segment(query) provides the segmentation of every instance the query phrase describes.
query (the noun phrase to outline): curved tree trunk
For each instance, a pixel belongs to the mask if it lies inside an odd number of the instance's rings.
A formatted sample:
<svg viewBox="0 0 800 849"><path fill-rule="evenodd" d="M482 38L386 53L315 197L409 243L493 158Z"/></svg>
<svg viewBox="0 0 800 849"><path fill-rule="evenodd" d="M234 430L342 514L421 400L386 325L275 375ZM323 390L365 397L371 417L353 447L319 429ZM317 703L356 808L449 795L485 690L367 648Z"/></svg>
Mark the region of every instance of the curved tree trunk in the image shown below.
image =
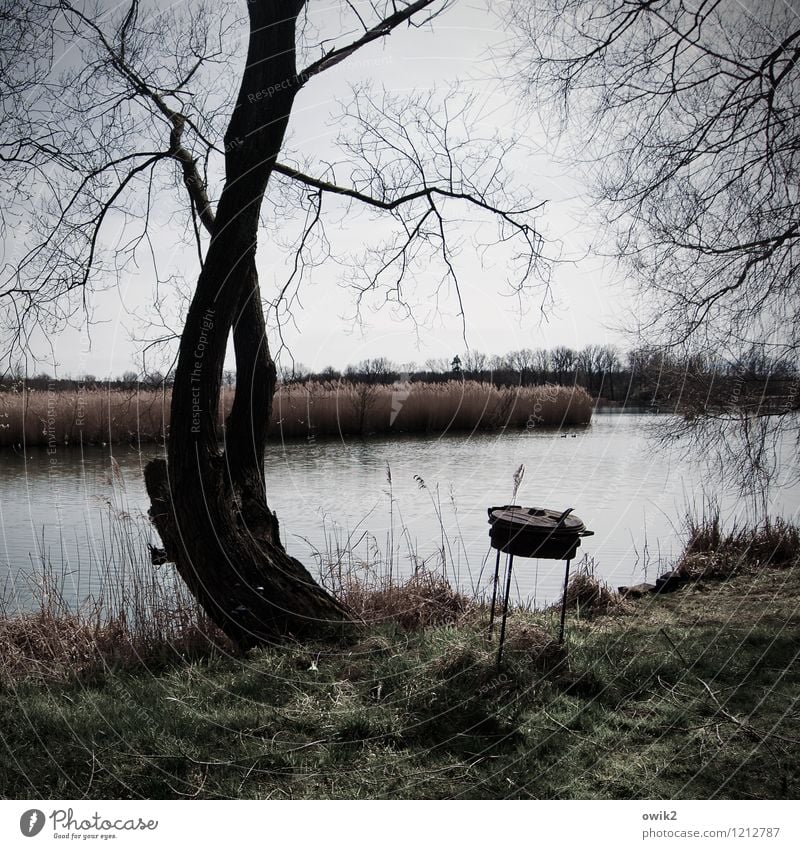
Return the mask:
<svg viewBox="0 0 800 849"><path fill-rule="evenodd" d="M316 583L302 564L286 553L280 541L277 518L268 507L263 469L266 434L276 380L275 368L267 344L255 262L259 211L273 165L280 150L298 83L295 67L295 21L303 0L252 0L248 4L251 30L246 69L226 138L226 179L212 230L212 236L181 339L173 389L167 460L153 460L144 471L153 520L170 560L211 618L240 645L248 646L285 637L333 636L354 628L350 612ZM215 427L226 347L233 329L237 374L236 393L227 429L225 452L218 449Z"/></svg>

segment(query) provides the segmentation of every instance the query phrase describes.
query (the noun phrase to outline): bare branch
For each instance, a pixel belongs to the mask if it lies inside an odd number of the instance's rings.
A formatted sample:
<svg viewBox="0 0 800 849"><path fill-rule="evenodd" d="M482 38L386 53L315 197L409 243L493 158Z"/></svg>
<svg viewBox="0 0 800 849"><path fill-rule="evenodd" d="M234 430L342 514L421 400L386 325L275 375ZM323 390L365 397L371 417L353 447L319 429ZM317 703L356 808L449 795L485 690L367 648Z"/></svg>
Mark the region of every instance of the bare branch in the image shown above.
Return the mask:
<svg viewBox="0 0 800 849"><path fill-rule="evenodd" d="M414 15L437 5L441 5L440 9L425 18L426 22L440 13L448 6L451 0L420 0L415 1L401 8L366 30L362 36L346 46L330 50L318 60L312 63L297 75L302 85L314 76L340 63L351 56L363 47L375 41L388 36L398 27L405 23L410 23Z"/></svg>
<svg viewBox="0 0 800 849"><path fill-rule="evenodd" d="M437 186L427 187L387 200L371 196L351 188L339 186L332 183L309 176L287 165L277 162L274 166L274 171L318 190L356 200L368 206L387 211L393 211L401 206L423 198L432 203L435 197L447 198L464 201L486 211L490 212L530 233L532 229L529 225L519 223L513 220L515 216L528 215L543 208L544 202L518 209L506 210L491 205L478 196Z"/></svg>
<svg viewBox="0 0 800 849"><path fill-rule="evenodd" d="M659 0L653 3L622 0L520 0L511 4L510 23L521 37L515 59L526 88L547 116L556 116L560 133L574 125L577 132L562 137L569 147L565 160L582 166L603 217L599 223L614 241L607 249L618 258L637 292L629 330L638 344L656 347L665 355L714 355L732 364L752 347L767 352L788 372L797 376L800 353L800 316L795 303L800 277L800 204L796 176L800 169L800 38L795 7L776 0L751 7L727 0ZM687 408L693 412L681 434L691 430L695 438L684 440L713 455L723 436L741 452L742 479L764 480L766 440L755 420L773 418L776 433L786 432L787 418L774 402L752 397L730 408L721 397L714 398L718 385L701 405L699 390Z"/></svg>
<svg viewBox="0 0 800 849"><path fill-rule="evenodd" d="M180 163L183 173L183 180L194 207L207 231L212 232L214 215L204 179L197 170L197 161L181 143L186 125L190 125L200 139L210 146L198 129L185 115L169 106L160 92L148 85L144 78L124 58L124 43L125 35L138 6L138 2L133 2L120 32L120 49L116 50L96 22L92 20L66 0L61 0L61 8L73 15L95 33L114 67L131 83L137 93L149 99L172 126L169 137L169 155ZM184 78L178 82L173 92L181 90L194 75L204 60L200 57Z"/></svg>

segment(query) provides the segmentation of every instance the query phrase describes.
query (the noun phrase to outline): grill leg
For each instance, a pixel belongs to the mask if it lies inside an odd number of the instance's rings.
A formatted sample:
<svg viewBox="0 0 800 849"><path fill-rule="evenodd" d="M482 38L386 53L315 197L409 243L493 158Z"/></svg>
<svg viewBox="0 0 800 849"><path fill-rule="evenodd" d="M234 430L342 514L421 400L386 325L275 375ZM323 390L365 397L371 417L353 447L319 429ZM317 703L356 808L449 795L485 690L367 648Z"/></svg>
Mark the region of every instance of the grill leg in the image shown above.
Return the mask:
<svg viewBox="0 0 800 849"><path fill-rule="evenodd" d="M495 614L496 601L499 578L499 571L501 552L498 547L497 553L493 584L493 589L489 627L489 636L491 637L493 633L493 629Z"/></svg>
<svg viewBox="0 0 800 849"><path fill-rule="evenodd" d="M509 601L511 585L513 562L513 555L510 553L507 571L503 610L497 658L497 665L499 669L502 660L503 648L504 644Z"/></svg>
<svg viewBox="0 0 800 849"><path fill-rule="evenodd" d="M560 621L559 640L559 644L563 643L564 635L567 598L567 590L571 560L567 559L566 564L563 595Z"/></svg>

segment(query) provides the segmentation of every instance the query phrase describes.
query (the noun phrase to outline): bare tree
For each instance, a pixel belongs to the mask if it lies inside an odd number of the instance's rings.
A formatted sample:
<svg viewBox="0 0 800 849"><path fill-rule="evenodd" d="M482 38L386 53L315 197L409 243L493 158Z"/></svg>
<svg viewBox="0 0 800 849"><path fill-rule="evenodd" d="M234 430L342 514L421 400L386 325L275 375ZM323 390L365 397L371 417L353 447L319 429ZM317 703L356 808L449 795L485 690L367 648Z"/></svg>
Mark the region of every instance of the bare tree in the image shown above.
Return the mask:
<svg viewBox="0 0 800 849"><path fill-rule="evenodd" d="M800 345L800 313L795 309L800 271L800 197L796 188L800 157L800 21L797 4L770 0L755 5L726 0L542 0L513 3L513 24L521 37L518 58L521 80L558 129L571 128L571 161L584 163L627 271L638 287L634 328L643 344L657 345L679 363L698 353L711 353L733 363L741 351L755 346L796 375ZM687 412L686 426L673 432L728 463L764 471L770 458L758 448L762 429L797 433L797 393L788 392L784 404L733 410L724 397ZM760 438L738 457L727 450L755 432ZM682 399L686 408L699 396Z"/></svg>
<svg viewBox="0 0 800 849"><path fill-rule="evenodd" d="M618 347L612 345L599 346L598 365L598 370L601 376L601 390L606 382L609 388L609 396L612 401L615 399L614 392L614 375L621 366Z"/></svg>
<svg viewBox="0 0 800 849"><path fill-rule="evenodd" d="M137 372L133 371L125 371L120 378L120 382L128 389L135 389L139 381L139 376Z"/></svg>
<svg viewBox="0 0 800 849"><path fill-rule="evenodd" d="M464 354L462 361L462 367L467 376L471 379L476 380L481 380L486 369L487 365L487 356L476 349L468 349Z"/></svg>
<svg viewBox="0 0 800 849"><path fill-rule="evenodd" d="M426 372L437 374L446 374L450 372L451 368L451 361L443 357L438 358L430 358L425 360L424 367Z"/></svg>
<svg viewBox="0 0 800 849"><path fill-rule="evenodd" d="M0 293L13 349L34 344L36 335L85 317L91 293L151 249L151 220L161 202L173 209L194 241L200 268L183 323L174 374L167 455L148 464L145 475L152 516L170 560L213 619L242 646L290 635L320 635L349 629L352 615L283 549L277 517L268 504L264 465L266 435L277 373L268 345L256 259L258 231L297 210L302 223L288 280L268 298L279 326L309 271L324 258L329 244L323 228L326 216L361 206L385 221L381 241L350 264L357 311L370 292L409 307L406 291L411 270L441 268L439 287L459 291L452 235L465 219L496 222L499 250L508 251L511 289L519 293L535 278L541 243L531 217L537 207L511 186L504 164L507 142L474 134L470 99L428 91L399 98L360 86L342 105L339 161L318 162L286 151L285 138L297 94L321 75L405 27L427 28L450 4L449 0L383 0L341 6L335 32L315 21L313 8L304 0L251 0L234 4L193 2L148 12L135 0L122 7L63 0L30 4L35 13L17 14L10 3L1 8L29 37L30 56L19 50L2 70L15 83L0 93L6 115L0 139L4 201L32 224L29 243L6 269ZM216 427L226 347L232 333L236 364L235 395L227 425L225 451L218 449ZM123 220L122 235L109 245L107 221ZM161 291L170 282L153 269ZM3 42L14 37L4 18Z"/></svg>
<svg viewBox="0 0 800 849"><path fill-rule="evenodd" d="M595 375L599 370L600 350L600 346L592 344L586 346L577 353L576 358L576 366L584 375L587 390L591 393L594 391Z"/></svg>
<svg viewBox="0 0 800 849"><path fill-rule="evenodd" d="M365 359L354 365L346 367L345 376L351 380L359 380L366 383L378 384L391 382L399 372L399 368L392 361L385 357L379 357Z"/></svg>
<svg viewBox="0 0 800 849"><path fill-rule="evenodd" d="M379 392L379 385L373 382L354 382L346 387L343 392L343 396L356 418L358 425L358 433L364 436L367 432L367 425L370 415L378 400Z"/></svg>
<svg viewBox="0 0 800 849"><path fill-rule="evenodd" d="M545 383L549 377L551 362L550 352L546 349L542 348L535 348L532 353L532 370L538 383Z"/></svg>
<svg viewBox="0 0 800 849"><path fill-rule="evenodd" d="M532 350L528 348L524 348L509 352L507 356L507 361L510 368L519 374L519 380L522 385L527 384L527 378L533 364L534 358Z"/></svg>
<svg viewBox="0 0 800 849"><path fill-rule="evenodd" d="M574 350L566 346L557 346L551 351L550 360L558 382L563 385L574 375L574 371L576 364L576 354Z"/></svg>

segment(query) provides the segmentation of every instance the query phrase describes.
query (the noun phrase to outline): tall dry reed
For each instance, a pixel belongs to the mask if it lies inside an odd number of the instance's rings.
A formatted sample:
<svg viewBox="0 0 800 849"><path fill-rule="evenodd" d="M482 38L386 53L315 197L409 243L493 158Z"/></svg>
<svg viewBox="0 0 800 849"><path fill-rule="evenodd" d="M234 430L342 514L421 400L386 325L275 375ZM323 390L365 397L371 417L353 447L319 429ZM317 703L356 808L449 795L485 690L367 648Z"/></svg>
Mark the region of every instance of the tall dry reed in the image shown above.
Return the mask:
<svg viewBox="0 0 800 849"><path fill-rule="evenodd" d="M680 576L688 579L707 578L725 579L752 568L769 567L785 568L800 563L800 527L780 517L766 517L756 525L744 525L733 521L728 528L724 528L719 509L712 506L709 511L699 518L689 514L685 520L687 543L673 570Z"/></svg>
<svg viewBox="0 0 800 849"><path fill-rule="evenodd" d="M272 439L395 433L432 433L499 428L550 427L583 425L591 420L592 399L583 388L548 385L529 387L500 387L474 381L451 381L439 384L413 383L389 385L337 382L312 382L280 386L275 396L269 432ZM0 446L52 446L68 444L105 444L162 442L168 434L170 390L114 389L38 390L19 388L0 392ZM224 437L224 422L233 401L233 390L224 390L218 413L220 439Z"/></svg>
<svg viewBox="0 0 800 849"><path fill-rule="evenodd" d="M61 680L94 677L109 668L125 668L222 651L233 652L235 647L205 614L171 565L152 566L150 546L155 541L153 529L145 516L128 510L124 480L118 466L113 466L118 492L102 516L99 535L87 533L87 546L81 562L66 563L64 540L47 550L43 542L34 569L0 587L0 685L21 677ZM408 630L458 622L476 609L476 601L455 588L450 580L458 583L462 561L456 545L448 539L439 508L442 547L424 557L420 557L402 520L390 506L390 531L383 542L371 536L365 549L359 545L366 533L342 536L337 525L327 526L323 550L312 549L320 581L370 626L389 622ZM62 560L52 560L49 551L60 552ZM391 471L386 468L391 506Z"/></svg>
<svg viewBox="0 0 800 849"><path fill-rule="evenodd" d="M429 433L500 428L518 428L542 426L572 426L589 423L592 411L592 397L581 387L545 386L499 388L491 384L474 381L450 381L436 384L418 382L390 385L309 382L305 384L282 386L276 395L270 433L287 438L336 435L383 434L391 432Z"/></svg>
<svg viewBox="0 0 800 849"><path fill-rule="evenodd" d="M150 389L108 390L79 388L71 391L55 389L50 391L19 388L0 392L0 446L24 445L33 446L50 446L76 444L130 443L163 441L167 430L170 394Z"/></svg>
<svg viewBox="0 0 800 849"><path fill-rule="evenodd" d="M44 547L31 568L6 581L0 594L0 684L19 677L37 677L51 681L96 675L108 668L130 667L221 650L232 651L234 646L204 613L170 563L155 568L150 561L149 543L152 537L152 528L143 516L135 517L113 507L103 516L100 538L88 544L82 563L54 562ZM55 551L64 551L63 539Z"/></svg>

